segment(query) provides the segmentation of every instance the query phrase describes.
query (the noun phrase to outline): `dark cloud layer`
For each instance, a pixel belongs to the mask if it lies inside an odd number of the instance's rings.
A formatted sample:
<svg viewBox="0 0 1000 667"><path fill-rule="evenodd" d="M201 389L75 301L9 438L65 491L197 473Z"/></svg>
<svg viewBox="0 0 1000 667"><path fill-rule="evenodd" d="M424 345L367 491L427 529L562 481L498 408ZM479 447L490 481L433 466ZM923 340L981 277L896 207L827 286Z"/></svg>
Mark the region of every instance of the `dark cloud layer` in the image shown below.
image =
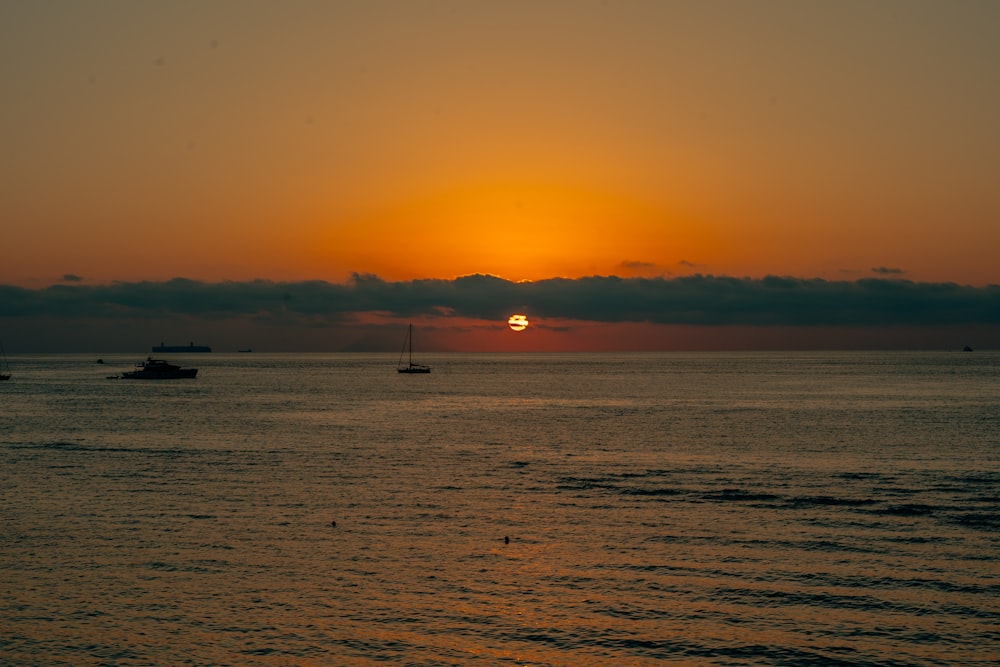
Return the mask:
<svg viewBox="0 0 1000 667"><path fill-rule="evenodd" d="M472 275L450 280L431 279L393 282L360 273L347 283L254 281L210 283L179 278L163 282L120 282L107 285L60 284L37 290L0 285L0 316L18 318L51 317L128 318L183 316L212 319L253 318L275 322L334 323L361 311L403 316L437 313L496 320L521 309L537 317L613 322L648 322L664 324L778 326L828 325L851 326L986 324L1000 323L1000 286L973 287L949 283L921 283L898 279L874 278L851 281L833 281L770 276L758 279L702 275L672 278L592 277L517 283L486 275Z"/></svg>

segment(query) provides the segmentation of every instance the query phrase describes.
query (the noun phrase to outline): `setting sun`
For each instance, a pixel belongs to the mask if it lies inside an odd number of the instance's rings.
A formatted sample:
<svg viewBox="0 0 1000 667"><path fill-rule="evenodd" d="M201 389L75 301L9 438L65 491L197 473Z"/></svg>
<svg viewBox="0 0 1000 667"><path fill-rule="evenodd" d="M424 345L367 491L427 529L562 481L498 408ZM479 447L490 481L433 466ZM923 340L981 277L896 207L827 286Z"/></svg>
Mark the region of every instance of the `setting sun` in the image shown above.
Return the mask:
<svg viewBox="0 0 1000 667"><path fill-rule="evenodd" d="M509 317L507 324L511 330L517 332L524 331L530 324L526 316L522 314L514 314Z"/></svg>

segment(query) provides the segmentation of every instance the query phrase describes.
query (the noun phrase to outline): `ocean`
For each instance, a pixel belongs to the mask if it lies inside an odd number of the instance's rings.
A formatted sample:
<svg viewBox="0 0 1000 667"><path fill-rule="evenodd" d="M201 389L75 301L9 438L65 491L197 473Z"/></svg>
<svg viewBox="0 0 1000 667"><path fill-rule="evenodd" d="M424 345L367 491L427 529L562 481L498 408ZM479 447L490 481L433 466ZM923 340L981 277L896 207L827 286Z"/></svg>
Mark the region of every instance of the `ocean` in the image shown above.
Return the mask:
<svg viewBox="0 0 1000 667"><path fill-rule="evenodd" d="M431 375L397 375L395 354L174 354L200 372L195 380L140 381L107 379L147 355L105 355L103 366L87 355L9 356L13 379L0 384L0 661L5 665L528 665L834 665L855 666L996 665L1000 656L1000 352L904 352L541 354L428 354Z"/></svg>

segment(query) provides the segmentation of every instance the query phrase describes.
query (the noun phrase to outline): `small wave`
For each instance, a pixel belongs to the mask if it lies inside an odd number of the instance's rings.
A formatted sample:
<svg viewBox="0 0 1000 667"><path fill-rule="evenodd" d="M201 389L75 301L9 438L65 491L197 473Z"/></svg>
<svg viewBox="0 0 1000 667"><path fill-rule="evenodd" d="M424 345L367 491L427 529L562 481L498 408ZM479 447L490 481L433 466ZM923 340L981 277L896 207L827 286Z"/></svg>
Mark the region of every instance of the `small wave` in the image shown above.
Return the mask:
<svg viewBox="0 0 1000 667"><path fill-rule="evenodd" d="M991 488L995 487L1000 480L1000 474L992 474L988 472L982 473L974 473L949 477L948 480L955 484L959 489L968 490L973 487L985 486Z"/></svg>
<svg viewBox="0 0 1000 667"><path fill-rule="evenodd" d="M651 620L656 621L669 618L673 615L672 611L665 609L642 607L631 605L609 605L605 606L600 606L594 609L595 613L614 618L620 618L632 621L642 621Z"/></svg>
<svg viewBox="0 0 1000 667"><path fill-rule="evenodd" d="M951 517L950 522L964 527L993 532L1000 531L1000 513L988 512L965 512Z"/></svg>
<svg viewBox="0 0 1000 667"><path fill-rule="evenodd" d="M902 505L895 505L873 511L874 514L897 516L924 516L932 514L936 509L932 506L921 504L906 504Z"/></svg>
<svg viewBox="0 0 1000 667"><path fill-rule="evenodd" d="M175 571L177 570L176 566L171 565L167 563L156 561L145 564L149 569L167 571Z"/></svg>
<svg viewBox="0 0 1000 667"><path fill-rule="evenodd" d="M927 536L888 536L883 538L884 542L904 544L925 544L933 542L937 543L942 541L942 538L935 536L931 537Z"/></svg>
<svg viewBox="0 0 1000 667"><path fill-rule="evenodd" d="M21 450L28 449L26 450L48 449L66 451L86 451L92 448L78 443L57 441L55 442L29 443L12 445L10 449Z"/></svg>
<svg viewBox="0 0 1000 667"><path fill-rule="evenodd" d="M895 480L895 476L888 476L883 473L867 472L848 472L835 473L833 476L837 478L849 480Z"/></svg>
<svg viewBox="0 0 1000 667"><path fill-rule="evenodd" d="M743 604L764 607L802 606L823 609L853 609L867 611L879 610L888 611L899 611L901 606L892 602L867 595L846 595L827 592L789 591L766 589L732 588L720 588L717 592L720 597L733 604Z"/></svg>
<svg viewBox="0 0 1000 667"><path fill-rule="evenodd" d="M814 588L837 588L874 591L879 590L927 590L950 594L971 595L994 595L1000 592L1000 585L984 585L980 583L959 583L942 579L907 577L851 575L842 575L830 572L806 573L784 572L783 578Z"/></svg>
<svg viewBox="0 0 1000 667"><path fill-rule="evenodd" d="M95 444L89 444L74 442L57 441L55 442L29 443L12 445L10 449L21 450L98 453L115 453L140 454L162 456L188 456L217 452L205 452L197 450L190 450L171 448L132 447Z"/></svg>
<svg viewBox="0 0 1000 667"><path fill-rule="evenodd" d="M756 492L739 489L724 489L720 492L707 493L701 496L704 500L729 501L761 501L774 500L780 498L777 495L764 492Z"/></svg>
<svg viewBox="0 0 1000 667"><path fill-rule="evenodd" d="M683 493L679 490L670 488L626 488L619 491L624 495L645 496L674 496Z"/></svg>
<svg viewBox="0 0 1000 667"><path fill-rule="evenodd" d="M606 477L602 478L578 477L564 477L559 480L556 487L558 490L571 491L601 489L615 489L616 485L613 480Z"/></svg>
<svg viewBox="0 0 1000 667"><path fill-rule="evenodd" d="M858 507L876 504L879 501L869 498L845 498L823 495L817 496L801 496L793 497L788 499L788 504L794 506L827 506L836 507L840 506L853 507Z"/></svg>

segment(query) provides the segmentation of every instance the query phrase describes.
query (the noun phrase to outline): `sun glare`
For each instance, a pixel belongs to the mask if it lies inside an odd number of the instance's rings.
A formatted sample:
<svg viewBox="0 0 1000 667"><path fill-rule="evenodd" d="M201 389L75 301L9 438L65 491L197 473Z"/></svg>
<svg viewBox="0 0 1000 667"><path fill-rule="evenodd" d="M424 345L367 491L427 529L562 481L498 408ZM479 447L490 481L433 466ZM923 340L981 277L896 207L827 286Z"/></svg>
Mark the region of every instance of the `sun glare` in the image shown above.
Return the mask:
<svg viewBox="0 0 1000 667"><path fill-rule="evenodd" d="M526 316L522 314L514 314L509 317L507 324L511 330L517 332L524 331L530 324Z"/></svg>
<svg viewBox="0 0 1000 667"><path fill-rule="evenodd" d="M325 227L324 240L316 244L324 262L394 280L488 273L514 280L604 275L617 271L623 261L640 261L659 268L678 258L704 258L706 254L697 241L705 234L687 229L684 219L634 196L589 186L499 181L442 187L421 195L400 198ZM416 253L405 240L418 230L425 251ZM387 244L386 239L401 239Z"/></svg>

